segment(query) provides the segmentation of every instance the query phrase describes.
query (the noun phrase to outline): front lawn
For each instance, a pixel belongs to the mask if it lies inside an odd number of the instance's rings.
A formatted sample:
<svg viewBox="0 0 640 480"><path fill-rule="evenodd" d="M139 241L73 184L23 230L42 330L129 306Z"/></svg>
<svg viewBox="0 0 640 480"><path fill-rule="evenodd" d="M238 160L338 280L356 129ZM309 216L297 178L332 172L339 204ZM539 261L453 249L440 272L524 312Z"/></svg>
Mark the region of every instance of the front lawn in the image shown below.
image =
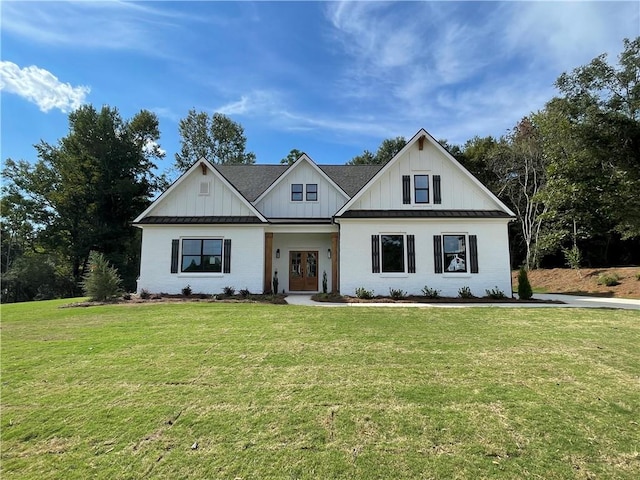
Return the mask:
<svg viewBox="0 0 640 480"><path fill-rule="evenodd" d="M546 478L640 479L640 312L611 310L476 308L448 309L326 308L252 304L176 303L98 306L87 308L57 308L67 300L2 306L1 341L1 477L45 479L184 478L261 479L328 478Z"/></svg>

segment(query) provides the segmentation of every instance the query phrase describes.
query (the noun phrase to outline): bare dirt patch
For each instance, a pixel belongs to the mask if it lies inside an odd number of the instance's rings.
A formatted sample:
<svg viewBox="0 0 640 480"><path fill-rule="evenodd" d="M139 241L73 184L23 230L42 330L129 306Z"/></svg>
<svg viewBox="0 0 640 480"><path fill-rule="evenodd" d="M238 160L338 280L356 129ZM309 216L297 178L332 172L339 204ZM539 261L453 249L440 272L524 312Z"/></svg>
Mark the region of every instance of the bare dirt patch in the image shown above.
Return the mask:
<svg viewBox="0 0 640 480"><path fill-rule="evenodd" d="M607 297L640 299L640 281L637 277L640 273L640 267L583 268L578 271L566 268L532 270L528 272L528 278L535 292L548 293L558 293L588 295ZM617 278L617 285L608 286L604 284L605 277ZM512 275L514 290L517 290L517 270Z"/></svg>

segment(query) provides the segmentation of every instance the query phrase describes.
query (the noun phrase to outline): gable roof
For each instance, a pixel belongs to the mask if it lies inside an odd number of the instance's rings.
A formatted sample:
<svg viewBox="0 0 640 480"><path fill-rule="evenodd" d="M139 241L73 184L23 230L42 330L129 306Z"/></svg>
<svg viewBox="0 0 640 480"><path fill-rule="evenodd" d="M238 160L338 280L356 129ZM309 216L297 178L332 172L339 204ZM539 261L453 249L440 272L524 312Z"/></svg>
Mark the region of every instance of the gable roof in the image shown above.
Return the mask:
<svg viewBox="0 0 640 480"><path fill-rule="evenodd" d="M303 153L293 164L288 167L284 174L277 178L266 190L262 192L256 200L256 202L260 201L263 198L279 184L287 176L305 163L309 165L313 169L317 171L320 175L322 177L337 190L348 199L349 195L331 178L322 170L319 167L308 155Z"/></svg>
<svg viewBox="0 0 640 480"><path fill-rule="evenodd" d="M363 194L367 189L366 187L374 183L377 179L381 177L417 142L424 137L428 141L438 150L464 175L472 182L476 185L488 196L510 217L515 217L514 212L510 209L495 195L462 165L437 141L425 130L422 127L394 157L381 168L376 173L367 183L367 184L354 195L350 199L335 215L335 217L343 216L355 203Z"/></svg>
<svg viewBox="0 0 640 480"><path fill-rule="evenodd" d="M206 168L219 178L255 216L261 222L267 223L267 220L241 192L231 183L206 159L202 159L194 164L176 180L173 184L151 203L148 208L139 215L133 222L133 224L141 224L146 217L152 217L152 213L156 206L190 176L193 171L199 168ZM148 223L161 223L159 222L145 222Z"/></svg>

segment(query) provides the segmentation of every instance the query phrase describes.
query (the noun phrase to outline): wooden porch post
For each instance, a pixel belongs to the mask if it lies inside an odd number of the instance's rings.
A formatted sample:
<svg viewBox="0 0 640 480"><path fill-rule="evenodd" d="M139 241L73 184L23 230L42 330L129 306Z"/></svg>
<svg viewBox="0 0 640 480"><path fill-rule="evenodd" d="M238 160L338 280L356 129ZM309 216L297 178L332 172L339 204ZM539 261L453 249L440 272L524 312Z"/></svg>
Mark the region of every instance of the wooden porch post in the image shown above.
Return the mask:
<svg viewBox="0 0 640 480"><path fill-rule="evenodd" d="M332 293L339 293L339 274L338 270L339 262L339 232L333 232L331 235L331 246L332 254L331 258L332 268L332 290L331 288Z"/></svg>
<svg viewBox="0 0 640 480"><path fill-rule="evenodd" d="M271 279L272 273L272 261L273 239L273 233L265 232L265 239L264 243L265 249L264 274L264 293L272 291Z"/></svg>

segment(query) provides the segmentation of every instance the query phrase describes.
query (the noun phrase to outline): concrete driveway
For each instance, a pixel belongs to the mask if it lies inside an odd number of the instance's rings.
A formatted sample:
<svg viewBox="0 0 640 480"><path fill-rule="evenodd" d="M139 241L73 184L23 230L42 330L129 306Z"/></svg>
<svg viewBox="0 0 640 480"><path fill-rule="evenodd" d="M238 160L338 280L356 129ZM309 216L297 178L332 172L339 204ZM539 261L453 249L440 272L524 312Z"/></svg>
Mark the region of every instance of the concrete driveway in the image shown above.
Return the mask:
<svg viewBox="0 0 640 480"><path fill-rule="evenodd" d="M414 307L459 308L482 307L529 308L608 308L619 309L640 310L640 300L570 295L558 294L535 294L533 299L560 301L564 303L505 303L442 303L337 303L315 302L311 300L311 295L299 294L291 294L285 298L287 303L293 305L329 307Z"/></svg>

